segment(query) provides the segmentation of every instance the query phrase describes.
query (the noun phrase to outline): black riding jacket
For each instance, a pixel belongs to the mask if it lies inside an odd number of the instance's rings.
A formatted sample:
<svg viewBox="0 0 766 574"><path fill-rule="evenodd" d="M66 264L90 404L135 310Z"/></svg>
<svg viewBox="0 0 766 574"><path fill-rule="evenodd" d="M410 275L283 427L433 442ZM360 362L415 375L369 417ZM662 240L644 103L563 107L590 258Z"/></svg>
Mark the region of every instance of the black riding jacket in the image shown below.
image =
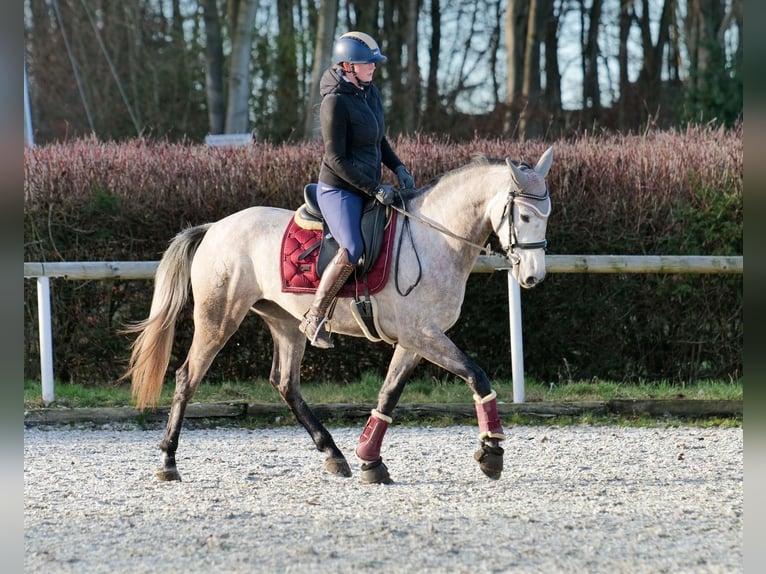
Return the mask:
<svg viewBox="0 0 766 574"><path fill-rule="evenodd" d="M324 143L324 152L319 179L329 185L373 196L381 180L381 163L393 171L402 164L385 136L385 122L381 97L378 88L372 84L361 90L343 78L337 69L330 68L324 72L320 82L320 92L322 96L320 111L321 132Z"/></svg>

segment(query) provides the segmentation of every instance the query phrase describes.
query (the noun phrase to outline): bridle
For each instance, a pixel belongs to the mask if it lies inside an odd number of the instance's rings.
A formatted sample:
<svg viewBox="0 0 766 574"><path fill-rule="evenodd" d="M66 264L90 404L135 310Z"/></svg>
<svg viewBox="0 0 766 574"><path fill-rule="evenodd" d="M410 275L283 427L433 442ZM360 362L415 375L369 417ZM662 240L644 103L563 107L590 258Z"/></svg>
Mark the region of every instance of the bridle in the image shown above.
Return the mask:
<svg viewBox="0 0 766 574"><path fill-rule="evenodd" d="M543 195L536 195L520 191L516 191L513 187L509 190L508 199L501 220L508 214L509 234L505 256L514 266L519 264L520 258L515 250L547 249L547 239L543 238L541 241L531 242L522 242L518 241L517 233L514 223L513 211L517 199L521 199L525 205L533 210L542 218L547 219L550 212L544 214L533 202L539 202L547 200L550 196L547 184ZM522 163L521 166L527 169L531 168L526 164ZM510 160L506 158L506 163L510 164Z"/></svg>

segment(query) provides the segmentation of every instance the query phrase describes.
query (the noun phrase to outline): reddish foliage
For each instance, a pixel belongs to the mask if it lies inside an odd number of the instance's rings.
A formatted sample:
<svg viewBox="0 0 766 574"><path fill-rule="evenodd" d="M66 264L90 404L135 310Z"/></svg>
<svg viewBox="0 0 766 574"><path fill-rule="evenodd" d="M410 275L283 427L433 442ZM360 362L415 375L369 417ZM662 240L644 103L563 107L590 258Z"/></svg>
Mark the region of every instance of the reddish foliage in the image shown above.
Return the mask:
<svg viewBox="0 0 766 574"><path fill-rule="evenodd" d="M293 209L301 203L303 184L316 180L322 149L320 142L275 145L261 142L243 148L212 148L194 144L136 140L120 143L84 139L25 149L25 261L157 260L173 235L187 225L213 221L251 205L270 205ZM733 130L693 127L683 131L652 131L642 135L588 134L554 142L555 158L548 180L554 204L549 227L549 253L737 255L742 253L743 144L741 126ZM742 309L742 277L558 276L524 295L525 355L529 374L543 378L681 378L741 375ZM119 377L127 357L129 342L115 333L122 323L144 318L151 295L149 282L61 282L54 285L55 374L63 380L102 381ZM496 318L507 313L504 276L471 278L462 319L454 329L453 338L495 376L508 376L507 323ZM475 138L465 143L417 135L397 138L393 145L420 184L469 161L476 154L535 162L550 142ZM268 375L271 349L268 333L259 322L247 321L216 362L211 378L234 379ZM366 341L343 340L332 353L339 359L305 364L306 376L355 380L365 369L382 370L390 351L386 346L370 348ZM38 376L34 288L26 284L25 376ZM185 353L192 327L185 321L178 334L178 354Z"/></svg>

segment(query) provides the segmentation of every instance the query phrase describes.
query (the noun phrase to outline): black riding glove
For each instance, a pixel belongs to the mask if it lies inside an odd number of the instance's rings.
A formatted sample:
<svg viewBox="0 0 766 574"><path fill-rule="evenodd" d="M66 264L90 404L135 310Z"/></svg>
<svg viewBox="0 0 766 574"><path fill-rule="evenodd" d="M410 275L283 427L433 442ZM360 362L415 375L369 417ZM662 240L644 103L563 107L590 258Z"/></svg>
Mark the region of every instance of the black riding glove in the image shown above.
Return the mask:
<svg viewBox="0 0 766 574"><path fill-rule="evenodd" d="M413 176L409 173L407 169L404 165L401 165L396 168L395 172L398 179L400 189L415 189L415 182Z"/></svg>
<svg viewBox="0 0 766 574"><path fill-rule="evenodd" d="M393 187L389 185L383 184L379 184L375 191L375 199L384 205L390 205L394 202L395 198L395 191Z"/></svg>

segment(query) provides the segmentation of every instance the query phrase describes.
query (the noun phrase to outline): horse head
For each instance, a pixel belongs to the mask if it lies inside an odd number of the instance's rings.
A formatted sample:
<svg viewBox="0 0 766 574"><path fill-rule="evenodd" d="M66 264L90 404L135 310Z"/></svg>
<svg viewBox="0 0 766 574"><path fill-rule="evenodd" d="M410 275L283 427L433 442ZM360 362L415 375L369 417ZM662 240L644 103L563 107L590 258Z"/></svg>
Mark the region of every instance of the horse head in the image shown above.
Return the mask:
<svg viewBox="0 0 766 574"><path fill-rule="evenodd" d="M493 228L512 266L514 276L522 287L531 288L544 280L546 274L545 259L547 221L551 211L551 203L547 185L545 179L551 166L553 155L553 148L549 147L542 155L534 168L525 164L517 165L506 158L506 162L510 169L510 184L502 215L493 222Z"/></svg>

